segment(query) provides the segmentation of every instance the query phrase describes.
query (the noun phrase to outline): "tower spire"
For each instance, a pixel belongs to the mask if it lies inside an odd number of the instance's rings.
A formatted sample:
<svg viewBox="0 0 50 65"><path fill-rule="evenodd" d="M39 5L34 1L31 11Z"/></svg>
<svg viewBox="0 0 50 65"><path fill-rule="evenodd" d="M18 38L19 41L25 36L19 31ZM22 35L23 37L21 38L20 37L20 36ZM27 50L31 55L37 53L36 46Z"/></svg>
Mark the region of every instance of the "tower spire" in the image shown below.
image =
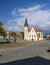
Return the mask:
<svg viewBox="0 0 50 65"><path fill-rule="evenodd" d="M24 26L27 26L28 28L28 24L27 19L26 17Z"/></svg>

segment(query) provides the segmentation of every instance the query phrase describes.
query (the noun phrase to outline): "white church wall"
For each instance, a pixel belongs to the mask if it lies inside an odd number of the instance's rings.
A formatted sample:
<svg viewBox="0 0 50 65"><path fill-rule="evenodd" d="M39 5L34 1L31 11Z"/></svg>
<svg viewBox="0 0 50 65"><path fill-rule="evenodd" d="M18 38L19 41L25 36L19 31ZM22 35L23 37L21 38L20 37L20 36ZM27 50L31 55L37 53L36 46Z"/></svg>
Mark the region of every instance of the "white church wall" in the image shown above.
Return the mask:
<svg viewBox="0 0 50 65"><path fill-rule="evenodd" d="M37 41L37 35L33 27L28 34L28 40L32 40L30 41L34 40L32 41Z"/></svg>
<svg viewBox="0 0 50 65"><path fill-rule="evenodd" d="M41 32L36 32L34 28L32 26L31 30L29 30L29 26L27 22L27 18L25 21L24 28L24 40L33 41L43 40L43 33Z"/></svg>

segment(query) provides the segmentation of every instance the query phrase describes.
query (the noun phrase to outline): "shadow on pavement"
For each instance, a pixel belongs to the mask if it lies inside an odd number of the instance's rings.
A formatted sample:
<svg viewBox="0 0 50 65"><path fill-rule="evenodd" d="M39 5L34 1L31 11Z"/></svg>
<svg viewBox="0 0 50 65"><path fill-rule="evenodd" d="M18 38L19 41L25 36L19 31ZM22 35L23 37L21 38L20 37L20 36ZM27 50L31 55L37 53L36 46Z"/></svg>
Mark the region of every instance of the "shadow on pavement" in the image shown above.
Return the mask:
<svg viewBox="0 0 50 65"><path fill-rule="evenodd" d="M11 42L0 42L0 44L6 44Z"/></svg>
<svg viewBox="0 0 50 65"><path fill-rule="evenodd" d="M42 57L37 56L35 57L25 59L19 60L14 61L2 64L0 64L1 65L50 65L50 60L42 58Z"/></svg>

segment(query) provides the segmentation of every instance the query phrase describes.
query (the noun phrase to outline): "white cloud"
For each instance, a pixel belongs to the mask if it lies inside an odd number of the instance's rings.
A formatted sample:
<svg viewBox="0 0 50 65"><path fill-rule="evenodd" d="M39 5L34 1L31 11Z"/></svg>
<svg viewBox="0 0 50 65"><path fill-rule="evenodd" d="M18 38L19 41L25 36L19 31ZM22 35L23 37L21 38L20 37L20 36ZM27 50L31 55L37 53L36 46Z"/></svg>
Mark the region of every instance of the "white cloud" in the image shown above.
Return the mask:
<svg viewBox="0 0 50 65"><path fill-rule="evenodd" d="M26 8L19 9L18 13L19 12L30 12L36 10L40 8L40 5L32 7L25 9Z"/></svg>
<svg viewBox="0 0 50 65"><path fill-rule="evenodd" d="M16 9L15 7L11 13L14 17L16 14Z"/></svg>
<svg viewBox="0 0 50 65"><path fill-rule="evenodd" d="M17 11L20 12L31 12L32 10L32 12L40 9L46 5L41 5L43 6L39 5L36 5L28 8L22 8Z"/></svg>
<svg viewBox="0 0 50 65"><path fill-rule="evenodd" d="M12 31L16 32L14 31L18 32L23 31L21 27L19 26L13 26L15 27L11 26L7 28L8 30Z"/></svg>
<svg viewBox="0 0 50 65"><path fill-rule="evenodd" d="M18 17L12 20L12 22L11 22L11 20L10 20L10 23L13 23L14 22L15 23L15 27L12 27L10 26L10 28L12 28L13 31L14 29L17 31L18 30L18 31L22 31L23 30L23 25L24 25L25 19L27 16L28 22L30 26L38 26L38 27L41 27L42 29L47 30L49 26L50 27L50 9L49 10L43 10L44 7L45 7L45 5L36 5L28 8L21 8L17 10L16 8L12 11L12 15L16 16L15 15L18 15ZM14 21L15 21L15 22Z"/></svg>

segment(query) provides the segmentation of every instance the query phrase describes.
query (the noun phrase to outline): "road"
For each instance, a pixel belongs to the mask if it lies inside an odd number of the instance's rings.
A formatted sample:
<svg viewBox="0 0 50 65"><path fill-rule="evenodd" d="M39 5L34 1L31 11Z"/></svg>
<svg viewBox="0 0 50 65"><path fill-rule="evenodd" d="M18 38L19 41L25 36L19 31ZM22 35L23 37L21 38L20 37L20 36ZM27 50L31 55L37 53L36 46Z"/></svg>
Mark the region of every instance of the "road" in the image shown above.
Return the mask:
<svg viewBox="0 0 50 65"><path fill-rule="evenodd" d="M39 43L36 42L35 44L23 47L12 50L2 51L0 51L0 63L4 63L13 61L23 59L29 58L37 56L43 57L44 58L50 60L50 52L47 52L48 47L50 47L50 41L46 41L44 42L37 42ZM29 43L28 42L28 44L29 44Z"/></svg>

